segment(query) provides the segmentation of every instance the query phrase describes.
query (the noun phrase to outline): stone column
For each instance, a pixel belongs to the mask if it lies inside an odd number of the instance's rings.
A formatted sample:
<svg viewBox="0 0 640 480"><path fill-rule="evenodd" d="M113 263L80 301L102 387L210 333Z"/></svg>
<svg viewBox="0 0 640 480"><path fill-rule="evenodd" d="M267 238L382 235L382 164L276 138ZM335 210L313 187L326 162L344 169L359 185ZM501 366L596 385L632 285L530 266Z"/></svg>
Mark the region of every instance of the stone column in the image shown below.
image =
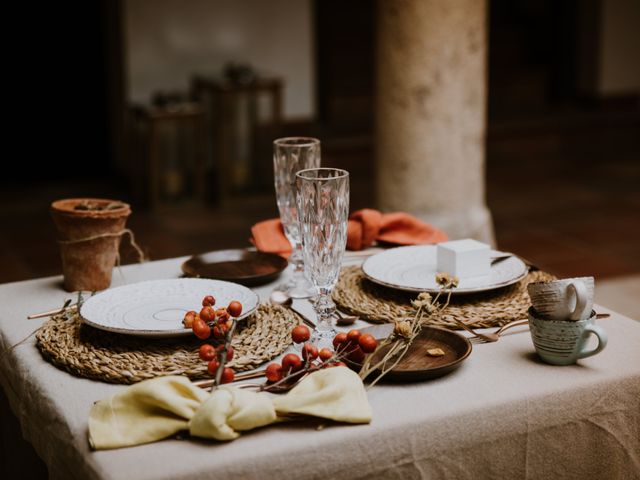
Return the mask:
<svg viewBox="0 0 640 480"><path fill-rule="evenodd" d="M378 33L376 79L376 176L378 204L383 211L407 211L445 230L452 239L470 237L494 244L491 215L485 203L484 172L487 83L487 4L485 0L378 0Z"/></svg>

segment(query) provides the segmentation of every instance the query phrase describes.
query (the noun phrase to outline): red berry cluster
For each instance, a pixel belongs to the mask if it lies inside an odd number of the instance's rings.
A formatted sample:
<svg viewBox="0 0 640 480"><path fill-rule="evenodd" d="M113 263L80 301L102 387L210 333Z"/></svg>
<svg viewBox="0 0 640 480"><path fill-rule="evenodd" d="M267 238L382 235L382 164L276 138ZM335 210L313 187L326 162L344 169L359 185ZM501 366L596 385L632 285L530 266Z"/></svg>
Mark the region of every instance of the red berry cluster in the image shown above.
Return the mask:
<svg viewBox="0 0 640 480"><path fill-rule="evenodd" d="M366 355L375 351L377 347L377 340L370 334L363 334L358 330L352 330L347 333L338 333L333 340L334 351L329 348L319 349L311 343L307 343L310 338L310 329L302 324L292 328L291 334L293 342L297 344L303 344L301 353L301 357L293 352L284 356L281 363L272 363L267 366L265 373L267 380L272 383L284 381L288 378L297 377L303 373L323 368L341 366L347 366L342 360L346 358L355 363L362 363Z"/></svg>
<svg viewBox="0 0 640 480"><path fill-rule="evenodd" d="M216 301L212 295L208 295L203 298L201 312L190 311L185 314L183 321L185 328L191 328L196 336L204 341L212 337L224 342L216 347L206 343L199 348L199 355L202 360L208 362L208 371L214 378L221 367L222 369L220 384L233 382L235 376L234 371L224 365L233 358L234 351L230 344L235 319L242 313L242 303L233 300L226 308L214 308Z"/></svg>

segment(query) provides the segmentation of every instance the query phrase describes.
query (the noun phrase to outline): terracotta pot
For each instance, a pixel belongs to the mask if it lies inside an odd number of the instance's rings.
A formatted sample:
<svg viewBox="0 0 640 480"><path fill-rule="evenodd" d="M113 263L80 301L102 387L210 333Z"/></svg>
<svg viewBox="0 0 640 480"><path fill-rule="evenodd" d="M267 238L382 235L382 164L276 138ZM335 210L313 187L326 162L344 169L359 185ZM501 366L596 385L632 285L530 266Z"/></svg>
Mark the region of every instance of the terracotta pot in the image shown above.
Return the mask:
<svg viewBox="0 0 640 480"><path fill-rule="evenodd" d="M51 206L51 213L57 230L62 261L65 291L96 291L110 287L113 268L116 262L121 236L107 236L90 240L75 241L106 234L122 232L131 210L129 204L109 199L78 198L54 201ZM116 208L102 209L77 209L78 204L105 207L110 204L117 205Z"/></svg>

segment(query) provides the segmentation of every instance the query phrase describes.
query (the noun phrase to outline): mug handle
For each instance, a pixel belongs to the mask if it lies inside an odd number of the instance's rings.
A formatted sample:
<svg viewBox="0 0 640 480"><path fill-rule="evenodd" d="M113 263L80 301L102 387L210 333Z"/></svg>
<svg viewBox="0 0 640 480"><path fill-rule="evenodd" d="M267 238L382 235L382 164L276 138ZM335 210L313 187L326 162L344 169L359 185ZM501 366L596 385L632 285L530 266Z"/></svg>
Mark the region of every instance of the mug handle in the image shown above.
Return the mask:
<svg viewBox="0 0 640 480"><path fill-rule="evenodd" d="M570 282L566 289L572 289L576 299L576 305L573 311L570 313L569 318L571 320L578 320L582 319L584 315L589 312L586 311L588 307L587 302L588 296L588 292L584 282L583 283L581 280Z"/></svg>
<svg viewBox="0 0 640 480"><path fill-rule="evenodd" d="M576 359L582 359L596 354L602 351L607 346L607 336L604 329L596 325L586 325L581 335L576 355ZM591 350L584 350L588 339L591 334L595 334L598 338L598 343L597 347Z"/></svg>

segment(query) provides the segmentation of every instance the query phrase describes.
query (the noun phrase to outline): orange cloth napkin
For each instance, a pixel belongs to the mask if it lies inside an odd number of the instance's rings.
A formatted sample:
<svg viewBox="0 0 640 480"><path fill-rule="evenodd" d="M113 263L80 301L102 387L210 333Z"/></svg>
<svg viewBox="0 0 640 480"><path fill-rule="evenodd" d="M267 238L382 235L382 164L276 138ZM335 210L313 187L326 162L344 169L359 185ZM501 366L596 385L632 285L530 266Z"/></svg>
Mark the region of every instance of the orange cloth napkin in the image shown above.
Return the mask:
<svg viewBox="0 0 640 480"><path fill-rule="evenodd" d="M363 209L353 213L349 218L348 227L347 249L352 250L359 250L369 247L377 240L383 242L404 245L433 244L448 240L447 235L440 230L406 213L400 212L385 214L373 209ZM270 219L255 224L252 228L252 241L258 250L288 256L291 251L291 247L285 236L281 223L279 219Z"/></svg>
<svg viewBox="0 0 640 480"><path fill-rule="evenodd" d="M288 240L285 235L283 227L279 218L275 218L259 222L251 228L252 237L251 241L256 247L260 251L271 253L276 253L287 257L291 252L292 248Z"/></svg>

